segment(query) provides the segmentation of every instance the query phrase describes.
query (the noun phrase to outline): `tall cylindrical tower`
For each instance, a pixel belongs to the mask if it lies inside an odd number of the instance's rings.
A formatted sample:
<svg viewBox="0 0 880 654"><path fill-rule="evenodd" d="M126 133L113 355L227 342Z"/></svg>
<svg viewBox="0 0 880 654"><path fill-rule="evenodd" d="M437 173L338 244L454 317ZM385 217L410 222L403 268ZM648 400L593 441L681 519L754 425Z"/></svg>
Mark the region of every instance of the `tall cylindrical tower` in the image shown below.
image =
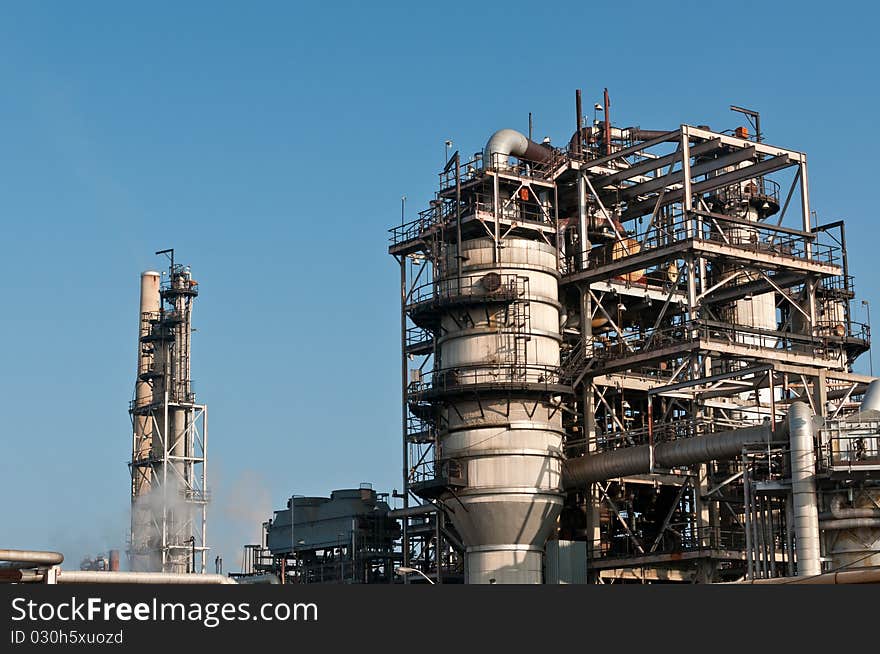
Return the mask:
<svg viewBox="0 0 880 654"><path fill-rule="evenodd" d="M187 267L174 263L170 249L172 261L164 283L158 273L149 272L142 275L138 371L135 394L131 407L134 438L131 463L132 493L131 567L136 570L173 572L204 571L207 548L205 541L207 496L206 491L207 407L196 403L191 387L190 368L193 299L198 295L198 286Z"/></svg>
<svg viewBox="0 0 880 654"><path fill-rule="evenodd" d="M444 402L436 463L450 476L460 475L464 483L447 502L453 522L466 544L466 578L468 583L541 583L543 547L561 509L562 418L552 390L560 355L558 284L555 247L527 238L508 238L500 249L489 238L475 238L462 242L462 269L458 274L456 247L451 247L435 284L435 298L442 307L433 393Z"/></svg>

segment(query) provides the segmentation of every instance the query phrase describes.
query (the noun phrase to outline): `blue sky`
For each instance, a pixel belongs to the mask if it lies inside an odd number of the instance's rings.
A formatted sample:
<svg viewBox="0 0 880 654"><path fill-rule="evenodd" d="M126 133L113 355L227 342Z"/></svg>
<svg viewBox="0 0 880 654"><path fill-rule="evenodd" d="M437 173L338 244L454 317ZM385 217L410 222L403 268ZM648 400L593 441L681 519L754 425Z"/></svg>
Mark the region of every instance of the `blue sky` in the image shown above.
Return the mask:
<svg viewBox="0 0 880 654"><path fill-rule="evenodd" d="M199 398L210 406L210 475L217 503L208 530L224 559L234 562L238 546L257 537L259 521L293 493L320 494L368 480L382 491L400 487L397 265L386 253L387 229L399 219L401 194L414 213L432 197L447 138L470 155L499 127L527 128L528 111L534 113L535 133L562 145L574 129L573 89L583 87L587 107L609 87L615 123L657 129L688 123L723 129L741 124L729 104L760 109L766 140L809 153L812 203L822 222L847 218L852 271L862 298L880 299L876 278L875 185L868 158L879 149L876 10L867 3L603 3L207 3L28 2L0 7L0 218L4 245L0 261L0 362L2 546L63 549L71 560L123 544L128 520L129 401L133 387L139 272L163 264L152 252L172 246L202 284L195 315L193 374Z"/></svg>

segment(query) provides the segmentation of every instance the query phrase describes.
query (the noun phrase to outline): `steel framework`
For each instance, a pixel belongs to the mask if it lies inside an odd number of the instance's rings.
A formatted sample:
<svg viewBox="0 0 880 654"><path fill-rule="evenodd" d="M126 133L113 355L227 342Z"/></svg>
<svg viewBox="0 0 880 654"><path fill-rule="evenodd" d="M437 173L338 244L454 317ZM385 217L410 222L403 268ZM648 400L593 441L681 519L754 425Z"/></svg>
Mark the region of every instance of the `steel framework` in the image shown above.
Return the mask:
<svg viewBox="0 0 880 654"><path fill-rule="evenodd" d="M561 366L539 370L547 402L557 402L564 419L566 465L601 454L646 445L652 457L646 470L578 486L566 485L565 505L555 538L588 541L588 571L593 582L656 580L705 581L783 576L795 570L787 447L772 443L745 446L738 456L664 468L652 458L656 445L758 425L776 431L793 402L805 402L820 418L841 419L856 410L870 378L851 371L856 358L870 348L870 327L853 321L849 302L856 296L847 263L844 222L820 225L810 205L806 154L750 136L745 128L721 132L687 124L665 132L616 127L606 122L582 128L581 116L568 147L540 149L531 143L519 153L486 151L463 163L456 152L440 175L440 188L428 209L392 230L389 251L400 263L404 497L430 500L445 512L467 482L454 460L437 451L447 427L437 406L454 404L454 393L516 397L515 381L538 365L514 344L494 387L483 379L450 378L438 345L446 335L440 318L471 295L467 279L457 285L441 283L468 264L461 243L484 237L501 253L508 239L534 239L556 251L559 283ZM522 280L500 276L494 301L511 317L496 326L516 343L517 325L526 326L532 311ZM824 470L817 452L817 474Z"/></svg>

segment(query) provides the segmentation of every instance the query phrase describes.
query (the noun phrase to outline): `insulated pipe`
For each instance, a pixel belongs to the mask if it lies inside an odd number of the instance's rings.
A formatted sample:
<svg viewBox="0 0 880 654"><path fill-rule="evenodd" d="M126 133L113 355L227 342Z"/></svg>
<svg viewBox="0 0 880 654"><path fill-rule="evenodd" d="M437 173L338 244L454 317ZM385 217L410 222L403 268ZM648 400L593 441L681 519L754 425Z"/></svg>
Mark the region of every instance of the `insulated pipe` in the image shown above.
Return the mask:
<svg viewBox="0 0 880 654"><path fill-rule="evenodd" d="M32 570L4 569L0 569L0 583L41 583L45 580L45 576L44 572Z"/></svg>
<svg viewBox="0 0 880 654"><path fill-rule="evenodd" d="M810 577L781 577L766 579L741 580L734 582L728 582L728 584L842 584L873 584L880 583L880 567L851 570L844 570L822 574Z"/></svg>
<svg viewBox="0 0 880 654"><path fill-rule="evenodd" d="M57 579L57 584L76 584L91 583L114 584L146 584L151 585L164 584L206 585L229 584L236 584L235 580L227 576L216 574L155 573L149 572L115 572L93 571L75 571L60 570Z"/></svg>
<svg viewBox="0 0 880 654"><path fill-rule="evenodd" d="M728 459L739 455L744 445L750 443L765 443L786 438L784 428L774 435L769 425L758 426L710 434L658 444L653 447L654 467L668 468L723 459ZM563 472L563 486L567 488L585 486L590 483L627 475L648 473L652 470L650 444L566 460Z"/></svg>
<svg viewBox="0 0 880 654"><path fill-rule="evenodd" d="M511 156L532 161L542 162L549 160L553 152L551 148L531 141L526 136L515 130L506 128L497 131L490 137L484 149L482 162L484 168L493 168L495 164L494 156L499 154L503 157Z"/></svg>
<svg viewBox="0 0 880 654"><path fill-rule="evenodd" d="M819 520L819 528L826 530L841 530L860 529L864 528L869 529L875 529L880 528L880 518L856 518L834 519Z"/></svg>
<svg viewBox="0 0 880 654"><path fill-rule="evenodd" d="M0 561L23 563L46 566L57 565L63 562L64 558L63 554L59 552L4 549L0 549Z"/></svg>
<svg viewBox="0 0 880 654"><path fill-rule="evenodd" d="M429 504L423 504L389 511L387 515L391 519L397 519L407 517L426 515L437 512L436 506Z"/></svg>
<svg viewBox="0 0 880 654"><path fill-rule="evenodd" d="M880 508L873 507L861 508L844 508L842 505L842 499L838 496L834 496L830 502L829 511L825 512L819 514L819 521L842 520L848 519L867 518L880 519Z"/></svg>
<svg viewBox="0 0 880 654"><path fill-rule="evenodd" d="M788 413L792 487L792 497L798 576L813 576L821 573L818 507L815 483L815 475L814 428L811 409L802 402L793 402Z"/></svg>

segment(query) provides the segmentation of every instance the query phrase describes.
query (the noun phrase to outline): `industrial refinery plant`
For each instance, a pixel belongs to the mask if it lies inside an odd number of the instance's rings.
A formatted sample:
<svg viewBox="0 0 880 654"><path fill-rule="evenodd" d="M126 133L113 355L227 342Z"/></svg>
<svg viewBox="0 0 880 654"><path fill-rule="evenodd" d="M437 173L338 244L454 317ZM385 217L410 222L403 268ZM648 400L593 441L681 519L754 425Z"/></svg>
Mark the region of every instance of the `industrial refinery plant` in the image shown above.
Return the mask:
<svg viewBox="0 0 880 654"><path fill-rule="evenodd" d="M575 580L715 582L807 577L880 565L880 491L877 486L880 388L851 368L870 347L869 330L850 316L855 287L848 271L844 222L818 224L810 205L806 154L764 141L757 112L731 107L753 121L753 129L713 130L703 125L654 130L612 125L607 90L601 119L584 126L580 91L576 95L576 127L564 148L553 147L508 128L493 133L482 150L466 160L456 152L442 171L435 199L416 218L392 230L389 252L400 264L403 388L404 506L429 502L461 543L465 583L538 583L557 580L562 570ZM437 574L444 564L414 556L406 517L403 522L403 565L418 564Z"/></svg>
<svg viewBox="0 0 880 654"><path fill-rule="evenodd" d="M473 155L449 154L434 197L423 210L391 229L388 251L399 267L400 313L400 437L403 487L382 494L367 484L318 497L293 496L264 521L262 541L247 546L244 569L230 576L239 583L524 584L593 583L877 583L880 573L880 383L852 368L870 350L870 327L854 320L855 287L848 264L844 221L821 222L810 203L806 154L765 140L758 112L734 106L730 130L694 124L656 130L612 124L607 91L587 122L578 90L571 135L560 145L512 129L488 130L484 147ZM190 383L191 316L199 285L169 250L169 271L142 274L136 391L130 409L132 419L130 568L148 573L205 573L207 558L207 408L197 402ZM19 565L34 581L42 580L40 564Z"/></svg>

